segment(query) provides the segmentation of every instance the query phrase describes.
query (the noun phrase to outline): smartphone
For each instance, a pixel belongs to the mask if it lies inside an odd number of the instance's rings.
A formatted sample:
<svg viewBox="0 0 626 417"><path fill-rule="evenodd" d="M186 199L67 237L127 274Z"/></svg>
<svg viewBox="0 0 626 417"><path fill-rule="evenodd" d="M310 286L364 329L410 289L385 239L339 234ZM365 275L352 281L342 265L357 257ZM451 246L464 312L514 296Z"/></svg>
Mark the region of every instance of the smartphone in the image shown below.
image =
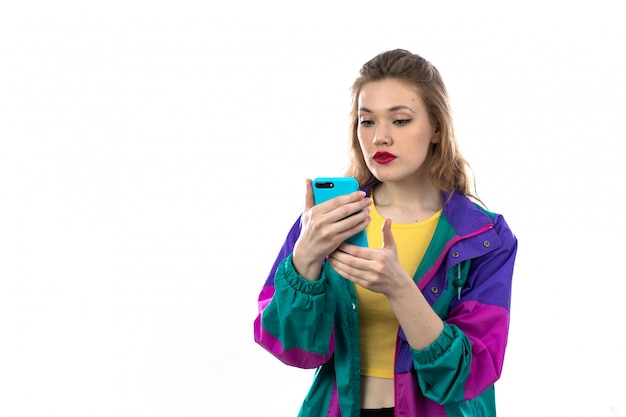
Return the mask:
<svg viewBox="0 0 626 417"><path fill-rule="evenodd" d="M312 184L315 203L319 204L337 196L348 194L359 190L358 183L356 179L352 177L321 177L313 180ZM346 243L367 247L368 245L366 231L362 229L362 231L347 239Z"/></svg>

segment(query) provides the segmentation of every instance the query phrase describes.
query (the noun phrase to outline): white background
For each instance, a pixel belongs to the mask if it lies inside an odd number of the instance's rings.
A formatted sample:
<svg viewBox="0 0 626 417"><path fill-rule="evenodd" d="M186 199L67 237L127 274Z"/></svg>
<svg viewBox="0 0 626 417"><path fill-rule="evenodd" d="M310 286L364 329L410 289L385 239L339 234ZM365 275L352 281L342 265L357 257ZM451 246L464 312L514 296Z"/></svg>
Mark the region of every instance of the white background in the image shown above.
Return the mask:
<svg viewBox="0 0 626 417"><path fill-rule="evenodd" d="M626 416L626 361L622 344L625 295L623 263L626 93L625 30L619 2L402 2L289 2L95 1L2 2L0 31L0 417L295 416L313 372L286 367L252 342L256 298L286 233L303 206L305 178L342 174L347 158L348 90L361 64L383 50L400 47L421 54L438 66L450 91L461 148L476 173L479 194L491 209L504 214L520 243L514 281L511 332L503 376L496 386L499 416Z"/></svg>

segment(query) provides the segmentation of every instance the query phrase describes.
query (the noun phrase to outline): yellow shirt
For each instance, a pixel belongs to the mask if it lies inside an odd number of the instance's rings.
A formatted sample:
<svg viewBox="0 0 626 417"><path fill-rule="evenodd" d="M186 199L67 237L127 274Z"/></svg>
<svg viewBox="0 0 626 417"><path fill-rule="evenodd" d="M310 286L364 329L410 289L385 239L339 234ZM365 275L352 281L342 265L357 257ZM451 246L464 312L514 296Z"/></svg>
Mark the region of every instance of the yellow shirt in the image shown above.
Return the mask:
<svg viewBox="0 0 626 417"><path fill-rule="evenodd" d="M385 378L393 378L397 331L399 324L386 297L382 294L373 292L355 284L359 305L361 366L361 375ZM399 262L405 271L413 278L433 236L441 213L440 209L438 212L426 220L409 224L400 224L392 223L392 231L398 251ZM371 215L372 219L366 230L369 248L381 248L383 243L382 230L384 219L377 211L373 202L371 208Z"/></svg>

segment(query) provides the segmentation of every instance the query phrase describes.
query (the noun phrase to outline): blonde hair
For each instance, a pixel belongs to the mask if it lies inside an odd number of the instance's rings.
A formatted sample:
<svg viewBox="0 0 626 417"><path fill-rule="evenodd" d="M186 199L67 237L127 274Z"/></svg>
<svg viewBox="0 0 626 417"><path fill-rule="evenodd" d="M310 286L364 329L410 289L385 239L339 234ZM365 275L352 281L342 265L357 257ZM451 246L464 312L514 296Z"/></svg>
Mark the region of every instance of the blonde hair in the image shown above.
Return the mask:
<svg viewBox="0 0 626 417"><path fill-rule="evenodd" d="M361 187L371 186L380 183L368 169L357 138L358 118L358 100L362 87L369 82L392 78L400 80L416 87L426 106L431 122L440 133L440 142L432 145L432 156L429 175L434 186L450 195L454 192L458 192L480 202L475 191L475 185L471 168L460 152L454 132L451 107L446 87L440 74L434 65L420 56L403 49L396 49L380 53L361 67L358 77L352 85L352 99L350 117L350 159L345 175L356 177Z"/></svg>

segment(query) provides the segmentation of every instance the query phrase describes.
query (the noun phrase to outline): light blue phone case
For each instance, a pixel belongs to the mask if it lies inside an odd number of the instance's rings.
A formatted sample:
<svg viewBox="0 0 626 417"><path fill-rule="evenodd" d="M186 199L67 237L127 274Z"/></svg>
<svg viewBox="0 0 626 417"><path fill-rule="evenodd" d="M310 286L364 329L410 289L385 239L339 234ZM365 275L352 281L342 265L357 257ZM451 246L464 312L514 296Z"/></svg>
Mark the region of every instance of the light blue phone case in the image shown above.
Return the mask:
<svg viewBox="0 0 626 417"><path fill-rule="evenodd" d="M348 194L359 190L358 183L354 177L321 177L313 180L313 184L312 184L315 203L319 204L337 196ZM347 239L346 243L367 247L368 245L366 231L362 229L362 231Z"/></svg>

